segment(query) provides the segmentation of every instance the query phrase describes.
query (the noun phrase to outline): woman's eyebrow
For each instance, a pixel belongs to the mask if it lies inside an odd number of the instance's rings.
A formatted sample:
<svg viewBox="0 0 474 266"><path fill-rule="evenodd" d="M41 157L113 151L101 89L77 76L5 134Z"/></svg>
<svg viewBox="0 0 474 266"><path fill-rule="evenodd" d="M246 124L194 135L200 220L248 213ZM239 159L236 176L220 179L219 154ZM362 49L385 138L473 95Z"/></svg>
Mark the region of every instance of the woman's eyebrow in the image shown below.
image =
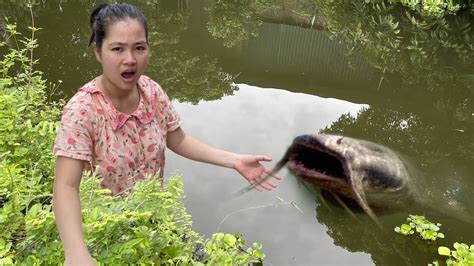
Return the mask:
<svg viewBox="0 0 474 266"><path fill-rule="evenodd" d="M127 44L122 42L116 41L118 42L113 42L108 45L109 47L114 46L126 46ZM147 44L147 42L143 40L144 41L139 41L134 43L133 45L143 45Z"/></svg>
<svg viewBox="0 0 474 266"><path fill-rule="evenodd" d="M108 45L109 47L116 46L124 46L125 44L121 42L113 42Z"/></svg>

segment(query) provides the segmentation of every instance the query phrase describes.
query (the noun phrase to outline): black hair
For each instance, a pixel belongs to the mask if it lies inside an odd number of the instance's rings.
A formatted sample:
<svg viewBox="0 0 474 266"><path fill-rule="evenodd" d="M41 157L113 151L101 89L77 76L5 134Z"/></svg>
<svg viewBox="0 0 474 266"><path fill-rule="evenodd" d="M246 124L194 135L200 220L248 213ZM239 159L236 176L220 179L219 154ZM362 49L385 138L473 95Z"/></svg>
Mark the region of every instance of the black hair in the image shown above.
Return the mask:
<svg viewBox="0 0 474 266"><path fill-rule="evenodd" d="M90 16L90 24L92 32L89 42L89 46L93 43L95 43L96 48L100 48L102 46L103 40L106 36L106 32L107 28L111 23L128 19L134 19L141 23L145 31L146 40L148 41L148 31L145 17L141 11L135 6L130 4L124 3L118 3L112 4L104 3L97 6L92 12Z"/></svg>

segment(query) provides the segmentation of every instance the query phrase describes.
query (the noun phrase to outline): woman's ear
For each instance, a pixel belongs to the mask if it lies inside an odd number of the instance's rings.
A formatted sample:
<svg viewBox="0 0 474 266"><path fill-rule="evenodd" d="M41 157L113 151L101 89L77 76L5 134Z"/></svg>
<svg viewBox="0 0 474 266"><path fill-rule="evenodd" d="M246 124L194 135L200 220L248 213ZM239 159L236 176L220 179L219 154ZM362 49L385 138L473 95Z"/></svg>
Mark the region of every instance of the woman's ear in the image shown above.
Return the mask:
<svg viewBox="0 0 474 266"><path fill-rule="evenodd" d="M96 58L99 63L101 63L102 60L101 59L102 54L101 53L101 49L97 47L94 44L94 48L93 48Z"/></svg>

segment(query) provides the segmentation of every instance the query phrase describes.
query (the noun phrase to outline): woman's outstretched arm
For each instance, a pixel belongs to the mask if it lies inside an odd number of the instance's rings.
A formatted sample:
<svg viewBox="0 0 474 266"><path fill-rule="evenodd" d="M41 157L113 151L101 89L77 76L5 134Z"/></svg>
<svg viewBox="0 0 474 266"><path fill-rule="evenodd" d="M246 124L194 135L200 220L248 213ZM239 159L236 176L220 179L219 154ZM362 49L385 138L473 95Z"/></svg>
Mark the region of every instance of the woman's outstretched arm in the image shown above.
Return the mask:
<svg viewBox="0 0 474 266"><path fill-rule="evenodd" d="M168 132L167 141L167 147L177 154L193 160L203 162L234 169L240 173L249 183L254 184L256 189L260 191L263 189L270 190L276 187L275 183L266 176L272 176L279 180L279 176L275 174L269 169L260 163L266 161L271 161L270 157L262 155L243 155L234 153L213 147L187 134L180 128L173 131Z"/></svg>

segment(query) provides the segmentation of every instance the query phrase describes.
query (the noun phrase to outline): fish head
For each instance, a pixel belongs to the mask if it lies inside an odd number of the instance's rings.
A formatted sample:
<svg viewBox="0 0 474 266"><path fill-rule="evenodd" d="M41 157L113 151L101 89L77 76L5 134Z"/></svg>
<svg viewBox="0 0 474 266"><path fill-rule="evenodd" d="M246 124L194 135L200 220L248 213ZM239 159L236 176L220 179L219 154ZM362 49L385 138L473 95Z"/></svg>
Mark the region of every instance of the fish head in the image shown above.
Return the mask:
<svg viewBox="0 0 474 266"><path fill-rule="evenodd" d="M408 180L409 174L401 158L393 151L381 145L368 141L335 135L317 134L298 135L294 140L287 153L288 168L297 176L304 180L326 189L354 198L354 191L362 192L366 194L381 192L385 193L398 191L405 188Z"/></svg>

